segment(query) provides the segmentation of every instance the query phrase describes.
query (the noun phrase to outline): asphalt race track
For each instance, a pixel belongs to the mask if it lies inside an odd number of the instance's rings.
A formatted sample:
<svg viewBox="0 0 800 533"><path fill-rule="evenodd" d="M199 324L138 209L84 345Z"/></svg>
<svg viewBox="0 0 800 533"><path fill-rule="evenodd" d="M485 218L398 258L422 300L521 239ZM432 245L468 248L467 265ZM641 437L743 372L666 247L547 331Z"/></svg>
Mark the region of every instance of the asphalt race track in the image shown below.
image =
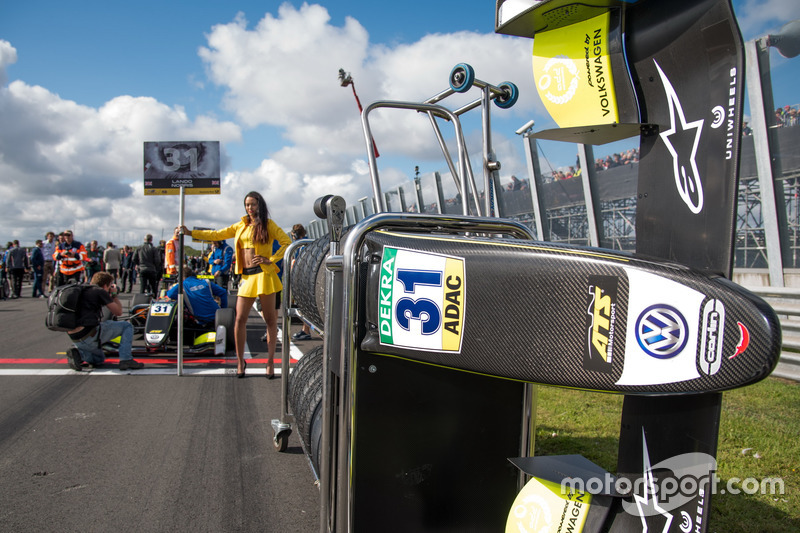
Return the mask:
<svg viewBox="0 0 800 533"><path fill-rule="evenodd" d="M29 298L30 286L24 286L22 299L0 301L0 330L3 340L0 350L0 531L153 532L197 531L202 532L247 531L306 532L319 530L319 491L296 434L291 435L286 453L273 450L271 420L280 417L281 379L265 380L266 344L259 340L265 329L262 319L253 311L248 324L249 363L247 379L235 379L235 358L184 359L184 375L178 377L175 356L137 357L146 364L145 370L119 372L113 359L102 369L79 372L68 369L64 353L69 344L66 334L51 332L44 327L46 300ZM292 358L321 342L316 337L293 347ZM125 294L122 301L125 308L130 295Z"/></svg>

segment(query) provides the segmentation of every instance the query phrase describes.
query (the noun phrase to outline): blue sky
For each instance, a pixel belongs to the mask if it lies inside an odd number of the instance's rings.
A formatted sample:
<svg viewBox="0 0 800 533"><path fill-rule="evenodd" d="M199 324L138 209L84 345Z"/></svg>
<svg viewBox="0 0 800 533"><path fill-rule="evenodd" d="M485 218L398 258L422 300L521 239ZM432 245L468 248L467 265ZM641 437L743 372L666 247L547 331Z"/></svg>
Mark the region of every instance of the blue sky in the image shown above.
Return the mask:
<svg viewBox="0 0 800 533"><path fill-rule="evenodd" d="M251 188L264 192L277 223L285 227L311 220L313 199L327 193L341 194L350 202L370 193L362 136L352 92L337 83L338 68L352 72L362 104L381 99L420 101L446 88L450 68L461 61L474 65L477 78L493 83L512 81L520 87L520 102L510 110L492 112L494 142L506 176L525 174L521 143L513 131L532 118L540 129L552 124L535 92L530 65L531 40L493 34L495 0L374 2L334 1L309 4L270 1L68 2L33 0L0 4L0 194L4 199L0 219L3 241L18 238L27 246L47 230L76 229L78 239L137 244L145 232L160 233L177 224L177 199L142 196L142 142L157 140L220 140L223 151L223 195L187 198L187 225L223 227L240 217L242 196ZM423 173L446 169L428 133L413 117L378 115L375 126L383 181L387 186L404 182L418 164ZM800 15L800 3L795 0L735 0L734 5L745 40L774 31ZM800 104L795 87L797 64L773 55L776 103ZM574 145L544 146L553 167L574 162ZM472 119L466 121L472 139L479 135Z"/></svg>

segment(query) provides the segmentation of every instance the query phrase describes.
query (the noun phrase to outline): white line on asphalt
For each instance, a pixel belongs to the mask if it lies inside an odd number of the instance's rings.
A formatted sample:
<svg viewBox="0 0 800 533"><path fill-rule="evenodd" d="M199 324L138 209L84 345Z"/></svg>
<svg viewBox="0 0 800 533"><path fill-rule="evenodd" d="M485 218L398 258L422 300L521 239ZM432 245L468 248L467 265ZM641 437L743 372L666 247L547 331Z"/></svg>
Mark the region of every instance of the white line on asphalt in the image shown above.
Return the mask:
<svg viewBox="0 0 800 533"><path fill-rule="evenodd" d="M116 368L102 368L78 372L67 368L63 369L0 369L0 376L21 376L25 375L42 376L56 376L65 375L88 376L153 375L177 375L177 370L173 367L168 367L164 368L145 368L138 370L127 370L121 371ZM195 369L183 367L183 375L208 376L236 375L236 368ZM247 377L261 377L261 374L255 373L248 373ZM281 371L280 367L275 367L275 374L280 375Z"/></svg>
<svg viewBox="0 0 800 533"><path fill-rule="evenodd" d="M115 376L124 375L177 375L176 367L146 368L139 370L129 370L121 371L111 366L107 368L101 368L90 370L84 370L80 372L74 371L68 368L48 369L24 368L12 368L0 369L0 376L11 376L34 375L42 376L81 375ZM236 374L236 368L224 368L202 369L187 368L184 361L183 375L211 376L232 375ZM295 344L291 343L289 353L291 359L299 360L304 354ZM281 375L280 365L275 365L275 375ZM140 358L141 361L147 364L147 358ZM245 357L249 359L251 357L248 352ZM261 374L251 374L256 377ZM283 354L279 353L275 357Z"/></svg>

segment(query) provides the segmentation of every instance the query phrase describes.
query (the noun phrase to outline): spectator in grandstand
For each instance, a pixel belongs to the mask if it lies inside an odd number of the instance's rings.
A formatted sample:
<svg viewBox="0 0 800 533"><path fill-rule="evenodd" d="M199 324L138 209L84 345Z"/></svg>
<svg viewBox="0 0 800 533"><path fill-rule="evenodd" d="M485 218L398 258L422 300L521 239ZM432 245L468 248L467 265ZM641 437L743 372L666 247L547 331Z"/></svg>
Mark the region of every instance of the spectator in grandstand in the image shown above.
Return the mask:
<svg viewBox="0 0 800 533"><path fill-rule="evenodd" d="M775 121L777 127L784 126L783 113L784 115L783 108L778 107L775 111Z"/></svg>
<svg viewBox="0 0 800 533"><path fill-rule="evenodd" d="M784 107L784 126L793 126L797 124L797 109L796 109L788 105Z"/></svg>
<svg viewBox="0 0 800 533"><path fill-rule="evenodd" d="M107 242L107 246L103 254L103 262L105 267L105 271L111 274L114 278L115 285L117 282L121 259L121 252L118 248L114 246L112 242Z"/></svg>
<svg viewBox="0 0 800 533"><path fill-rule="evenodd" d="M616 153L612 155L609 155L604 158L597 158L595 161L595 171L602 171L619 166L623 166L635 162L639 162L639 152L638 148L632 148L620 153Z"/></svg>
<svg viewBox="0 0 800 533"><path fill-rule="evenodd" d="M507 190L512 191L517 191L522 189L522 183L515 175L511 175L511 183L510 181L507 187Z"/></svg>
<svg viewBox="0 0 800 533"><path fill-rule="evenodd" d="M54 232L48 231L45 236L45 240L43 243L42 252L44 257L43 280L43 287L46 288L48 294L51 292L55 284L55 262L53 258L57 244Z"/></svg>
<svg viewBox="0 0 800 533"><path fill-rule="evenodd" d="M72 230L67 230L63 232L63 242L59 242L53 257L59 264L59 270L61 277L59 285L72 281L81 282L85 272L84 262L88 260L87 252L84 246L81 242L74 240L74 236Z"/></svg>
<svg viewBox="0 0 800 533"><path fill-rule="evenodd" d="M45 257L42 250L43 244L43 240L36 240L35 245L31 252L30 261L32 273L32 298L45 298L45 294L42 285L44 269Z"/></svg>
<svg viewBox="0 0 800 533"><path fill-rule="evenodd" d="M626 165L638 161L638 154L637 150L632 148L622 153L621 158L622 165Z"/></svg>
<svg viewBox="0 0 800 533"><path fill-rule="evenodd" d="M260 193L253 191L245 195L244 204L246 214L240 221L222 230L189 230L185 227L181 229L187 234L197 239L209 241L216 241L234 238L235 260L235 271L242 274L242 281L238 293L236 305L235 343L238 363L237 377L244 377L246 369L244 353L247 319L256 297L260 300L264 319L269 332L268 357L266 376L271 380L274 376L274 357L277 338L277 330L276 293L282 290L276 263L281 260L286 247L291 241L285 233L270 217L266 202ZM273 243L277 240L281 246L273 253Z"/></svg>

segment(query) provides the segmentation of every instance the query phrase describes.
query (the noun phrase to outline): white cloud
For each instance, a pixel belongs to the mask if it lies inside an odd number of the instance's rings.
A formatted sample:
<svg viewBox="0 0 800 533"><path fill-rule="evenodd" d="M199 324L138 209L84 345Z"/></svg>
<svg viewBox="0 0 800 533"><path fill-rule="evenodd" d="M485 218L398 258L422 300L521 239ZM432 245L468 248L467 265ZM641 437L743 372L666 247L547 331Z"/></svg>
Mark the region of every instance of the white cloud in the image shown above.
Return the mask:
<svg viewBox="0 0 800 533"><path fill-rule="evenodd" d="M325 7L305 4L298 9L284 3L280 8L277 17L268 14L251 30L242 16L230 24L215 26L208 37L209 46L200 52L212 80L226 89L226 104L247 126L270 125L284 129L286 138L297 146L324 147L324 153L358 155L364 154L363 135L351 87L341 88L337 82L338 67L353 75L363 105L376 100L397 100L421 102L447 88L448 73L455 64L468 60L474 66L477 78L498 83L507 79L530 80L530 40L469 32L429 35L414 43L394 47L370 46L366 29L349 17L343 27L333 27ZM376 141L387 151L410 157L427 159L440 155L428 119L407 111L391 112L375 113L374 130ZM521 115L532 112L539 102L534 90L526 90L512 112ZM456 95L447 100L448 107L456 108L478 97L477 89L466 95Z"/></svg>
<svg viewBox="0 0 800 533"><path fill-rule="evenodd" d="M103 242L114 235L127 239L126 233L144 232L154 227L172 226L174 217L152 209L152 200L141 197L142 142L155 139L218 139L226 143L241 139L240 126L203 116L190 120L182 109L168 107L152 98L120 96L96 109L63 99L44 88L15 81L0 90L0 124L14 126L0 128L0 174L3 178L0 190L4 198L11 199L0 213L0 221L8 236L29 244L48 230L60 231L68 227L81 228ZM90 235L78 235L88 240Z"/></svg>
<svg viewBox="0 0 800 533"><path fill-rule="evenodd" d="M744 0L741 6L736 11L737 20L744 38L747 40L762 36L769 32L773 33L779 31L783 25L793 20L800 18L800 3L795 0Z"/></svg>
<svg viewBox="0 0 800 533"><path fill-rule="evenodd" d="M470 62L478 79L497 83L512 79L520 85L520 101L506 113L525 121L542 107L533 85L530 61L531 40L470 32L428 35L416 42L396 46L372 45L362 24L349 17L341 27L332 26L326 8L305 4L298 8L284 3L276 15L268 14L251 27L241 14L233 23L214 26L208 36L208 46L199 50L210 79L225 91L225 106L247 127L279 127L289 144L275 148L269 157L295 186L294 199L280 198L281 209L295 205L295 198L300 198L294 218L310 219L313 199L333 191L350 199L372 195L369 178L365 171L365 142L352 87L340 87L337 77L339 67L352 75L362 105L379 100L422 102L448 88L448 73L459 62ZM412 166L402 172L390 166L401 157L416 162L432 162L447 170L427 116L405 110L376 110L369 119L381 157L381 182L385 191L407 180ZM475 88L466 95L452 95L443 104L454 110L480 97L480 92ZM515 152L500 134L497 144L504 153ZM441 121L442 132L448 140L453 137L453 126ZM480 111L475 110L471 124L474 129ZM296 221L292 218L280 221L287 226ZM265 165L256 172L262 180ZM480 136L471 145L480 147ZM272 187L274 182L266 179L265 186ZM302 176L298 183L292 173ZM349 197L343 192L356 191ZM275 197L271 188L267 196Z"/></svg>
<svg viewBox="0 0 800 533"><path fill-rule="evenodd" d="M5 71L8 66L17 62L17 50L7 41L0 39L0 88L4 87L7 83L7 79Z"/></svg>
<svg viewBox="0 0 800 533"><path fill-rule="evenodd" d="M209 46L200 49L200 56L206 63L209 76L212 81L227 88L226 104L246 126L264 124L286 127L299 123L335 121L343 116L337 104L343 100L342 95L329 89L335 88L339 64L360 64L368 46L368 33L358 22L349 17L342 28L329 25L330 17L324 6L305 4L297 10L288 3L278 9L278 18L269 13L252 29L247 29L247 22L241 15L232 23L215 26L207 37Z"/></svg>
<svg viewBox="0 0 800 533"><path fill-rule="evenodd" d="M420 102L446 89L451 68L459 62L471 63L478 78L495 84L509 79L520 86L520 100L512 109L500 111L492 105L493 121L500 116L522 123L543 112L531 77L531 40L471 32L428 35L415 42L392 46L370 44L368 32L357 20L348 17L341 26L334 26L325 7L305 4L297 8L287 3L250 26L241 14L231 23L214 26L207 35L207 45L199 50L209 80L190 79L193 88L224 92L224 105L236 122L216 119L213 111L191 118L181 106L169 106L152 97L120 95L95 108L64 99L50 90L18 81L0 87L0 124L14 124L14 128L0 128L0 194L16 201L0 213L0 221L9 236L30 243L48 230L75 229L77 239L137 244L145 232L169 235L177 220L177 197L142 197L142 142L165 140L220 140L222 148L222 196L189 196L185 219L188 226L225 227L243 215L242 199L250 189L263 193L275 220L284 227L313 219L312 202L324 194L336 193L350 200L373 195L365 162L364 137L351 87L341 88L337 79L339 67L352 73L362 104L385 99ZM371 122L381 156L381 180L384 191L408 180L415 164L447 172L427 117L411 111L376 111ZM285 142L269 147L260 165L250 170L229 168L224 144L242 142L250 128L277 130ZM508 133L496 132L493 141L506 173L525 172L512 127ZM479 110L464 117L473 156L480 155ZM4 79L6 67L16 61L16 52L11 45L0 40L0 82ZM465 95L454 95L443 103L453 110L479 97L475 88ZM452 125L441 123L444 136L452 138ZM480 161L472 160L476 173L480 173Z"/></svg>

